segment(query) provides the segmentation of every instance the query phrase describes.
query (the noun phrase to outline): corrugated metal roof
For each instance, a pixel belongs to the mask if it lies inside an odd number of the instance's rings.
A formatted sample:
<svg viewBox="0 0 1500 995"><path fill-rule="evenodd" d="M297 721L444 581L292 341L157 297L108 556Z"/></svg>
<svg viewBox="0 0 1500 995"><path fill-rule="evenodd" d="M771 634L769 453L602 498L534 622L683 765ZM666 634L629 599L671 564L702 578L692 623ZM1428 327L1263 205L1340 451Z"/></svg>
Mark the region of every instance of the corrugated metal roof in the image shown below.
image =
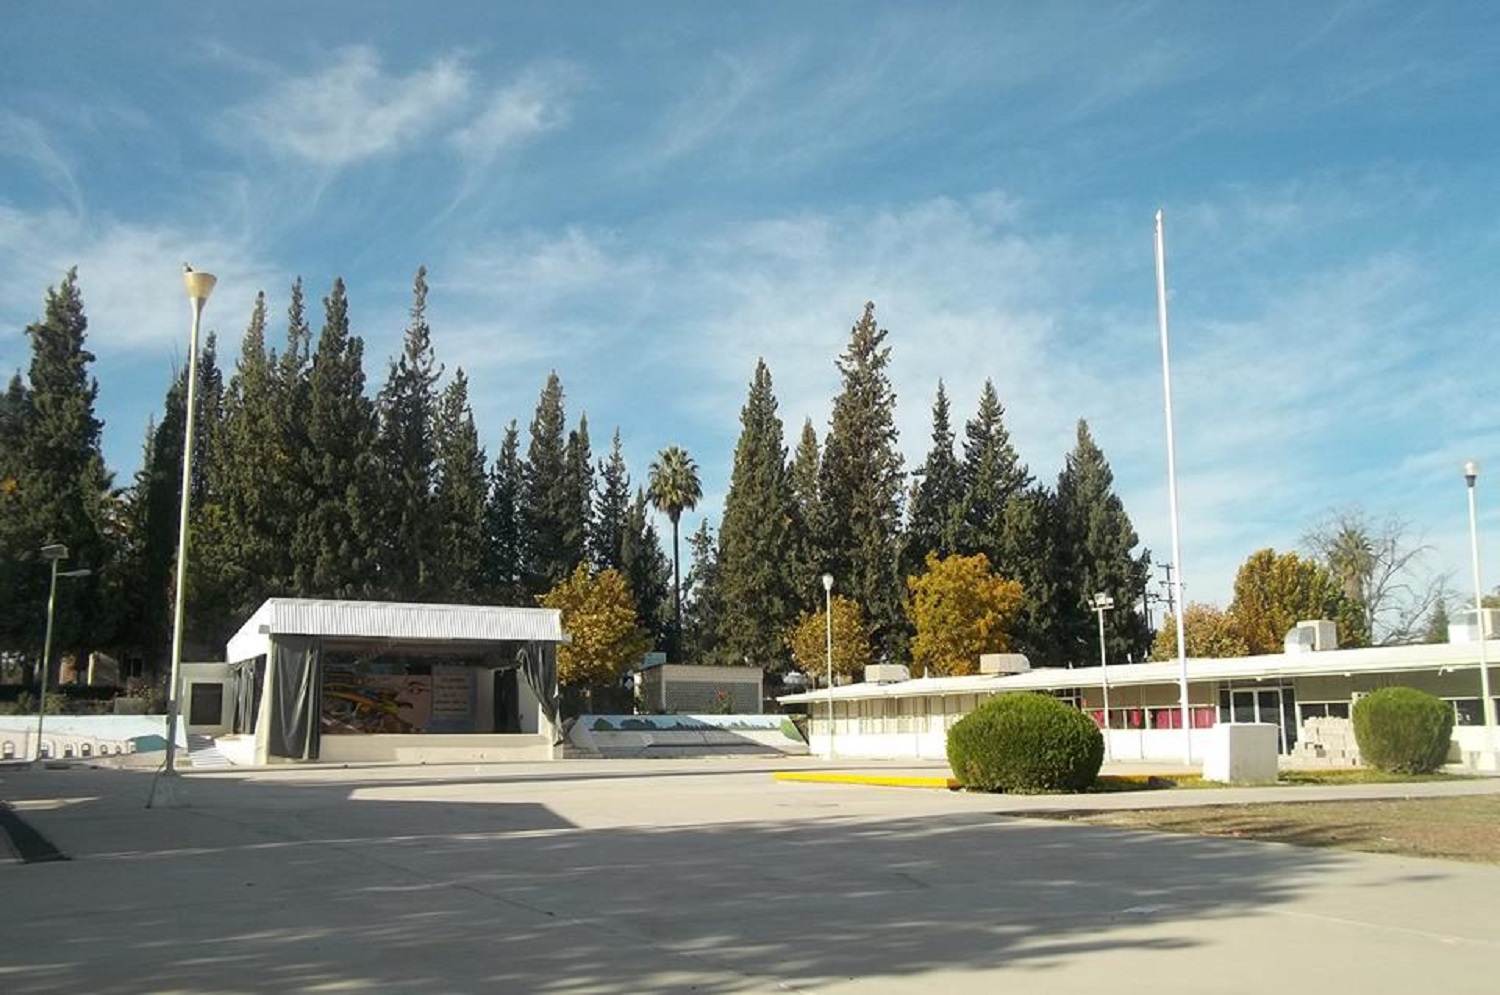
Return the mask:
<svg viewBox="0 0 1500 995"><path fill-rule="evenodd" d="M299 599L269 599L239 631L266 631L273 635L287 634L439 641L520 641L567 642L557 609Z"/></svg>
<svg viewBox="0 0 1500 995"><path fill-rule="evenodd" d="M1479 644L1475 642L1368 648L1218 659L1188 659L1187 666L1189 682L1402 672L1479 666ZM834 700L851 700L1070 688L1100 686L1103 675L1100 666L1084 668L1039 668L1018 674L928 678L881 684L858 683L833 688ZM1107 669L1110 687L1177 683L1181 669L1177 660L1150 663L1113 665ZM827 700L827 688L779 697L782 703L807 703ZM1500 640L1489 640L1486 645L1491 662L1500 661Z"/></svg>

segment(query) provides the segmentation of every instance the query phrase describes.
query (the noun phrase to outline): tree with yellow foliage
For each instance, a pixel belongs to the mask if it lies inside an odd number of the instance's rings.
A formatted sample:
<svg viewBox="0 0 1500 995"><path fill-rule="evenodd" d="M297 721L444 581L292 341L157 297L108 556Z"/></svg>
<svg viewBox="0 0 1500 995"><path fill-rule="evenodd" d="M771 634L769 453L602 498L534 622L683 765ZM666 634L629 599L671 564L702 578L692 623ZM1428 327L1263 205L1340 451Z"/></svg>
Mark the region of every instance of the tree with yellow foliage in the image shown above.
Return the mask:
<svg viewBox="0 0 1500 995"><path fill-rule="evenodd" d="M542 606L561 610L563 627L573 641L558 648L558 678L562 685L586 686L612 683L642 659L652 640L639 623L633 598L623 576L613 568L592 574L586 564L579 564L570 576L537 600Z"/></svg>
<svg viewBox="0 0 1500 995"><path fill-rule="evenodd" d="M911 595L907 612L916 632L911 644L913 662L925 676L959 676L977 672L980 654L1003 652L1009 648L1009 632L1019 616L1025 598L1019 582L994 575L985 554L941 558L930 552L925 559L926 573L908 578L907 584Z"/></svg>
<svg viewBox="0 0 1500 995"><path fill-rule="evenodd" d="M862 610L856 601L837 594L832 599L832 665L837 676L858 677L862 675L864 666L871 662L870 638ZM827 617L823 609L815 612L804 613L788 633L786 641L798 668L816 683L826 683L828 646Z"/></svg>
<svg viewBox="0 0 1500 995"><path fill-rule="evenodd" d="M1186 656L1190 658L1234 658L1248 655L1248 646L1239 633L1232 615L1212 604L1194 602L1187 605L1184 610ZM1157 661L1173 660L1177 658L1176 623L1174 615L1168 615L1153 642L1150 659Z"/></svg>

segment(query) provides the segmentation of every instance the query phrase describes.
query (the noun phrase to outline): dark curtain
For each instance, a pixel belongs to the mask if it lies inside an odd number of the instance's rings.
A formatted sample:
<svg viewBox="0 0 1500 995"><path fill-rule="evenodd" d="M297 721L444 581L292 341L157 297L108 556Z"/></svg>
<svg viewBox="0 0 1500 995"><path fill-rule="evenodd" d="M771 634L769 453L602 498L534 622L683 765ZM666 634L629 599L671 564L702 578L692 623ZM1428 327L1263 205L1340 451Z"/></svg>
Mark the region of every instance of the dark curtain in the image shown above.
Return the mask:
<svg viewBox="0 0 1500 995"><path fill-rule="evenodd" d="M249 660L241 661L231 665L231 672L235 681L232 732L237 733L252 733L255 728L261 695L261 686L264 676L266 657L260 656Z"/></svg>
<svg viewBox="0 0 1500 995"><path fill-rule="evenodd" d="M558 719L558 693L556 645L551 643L528 642L517 651L516 660L528 685L539 701L544 715L552 726L554 737L554 745L561 743L561 731Z"/></svg>
<svg viewBox="0 0 1500 995"><path fill-rule="evenodd" d="M269 690L272 695L267 736L269 755L294 759L309 760L317 759L319 754L321 707L321 662L320 641L314 637L283 637L273 640L272 653L274 684Z"/></svg>

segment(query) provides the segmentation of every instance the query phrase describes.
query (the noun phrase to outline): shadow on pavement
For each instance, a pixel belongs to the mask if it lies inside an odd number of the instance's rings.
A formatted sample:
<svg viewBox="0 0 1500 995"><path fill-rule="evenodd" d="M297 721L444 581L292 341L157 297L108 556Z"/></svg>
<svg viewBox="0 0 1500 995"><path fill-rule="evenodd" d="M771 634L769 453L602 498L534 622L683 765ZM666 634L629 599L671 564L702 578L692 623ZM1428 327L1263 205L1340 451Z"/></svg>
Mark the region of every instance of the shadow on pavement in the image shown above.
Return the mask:
<svg viewBox="0 0 1500 995"><path fill-rule="evenodd" d="M293 784L194 778L191 809L144 810L145 776L96 770L28 782L23 776L0 779L0 793L75 857L66 864L0 866L6 960L0 984L9 994L333 990L404 992L474 991L631 993L688 990L705 993L808 988L857 977L925 988L934 972L965 974L1006 966L1035 972L1035 990L1044 990L1048 971L1084 954L1185 950L1202 942L1198 923L1274 907L1308 885L1335 855L1008 818L974 810L887 820L822 813L682 827L581 828L542 804L520 801L404 801L351 799L352 782ZM647 788L631 805L658 804Z"/></svg>

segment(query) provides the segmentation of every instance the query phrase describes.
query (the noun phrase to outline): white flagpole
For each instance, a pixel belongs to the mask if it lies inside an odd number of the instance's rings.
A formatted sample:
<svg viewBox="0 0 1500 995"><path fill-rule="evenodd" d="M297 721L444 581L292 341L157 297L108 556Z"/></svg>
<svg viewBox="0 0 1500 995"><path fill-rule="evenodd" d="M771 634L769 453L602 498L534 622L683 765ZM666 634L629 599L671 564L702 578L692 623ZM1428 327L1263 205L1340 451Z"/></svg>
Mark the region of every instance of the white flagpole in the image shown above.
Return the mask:
<svg viewBox="0 0 1500 995"><path fill-rule="evenodd" d="M1163 371L1172 554L1174 567L1173 580L1183 742L1184 764L1192 765L1191 725L1185 640L1184 607L1182 592L1183 564L1180 545L1173 418L1166 295L1163 213L1159 208L1155 216L1155 248L1157 299Z"/></svg>

